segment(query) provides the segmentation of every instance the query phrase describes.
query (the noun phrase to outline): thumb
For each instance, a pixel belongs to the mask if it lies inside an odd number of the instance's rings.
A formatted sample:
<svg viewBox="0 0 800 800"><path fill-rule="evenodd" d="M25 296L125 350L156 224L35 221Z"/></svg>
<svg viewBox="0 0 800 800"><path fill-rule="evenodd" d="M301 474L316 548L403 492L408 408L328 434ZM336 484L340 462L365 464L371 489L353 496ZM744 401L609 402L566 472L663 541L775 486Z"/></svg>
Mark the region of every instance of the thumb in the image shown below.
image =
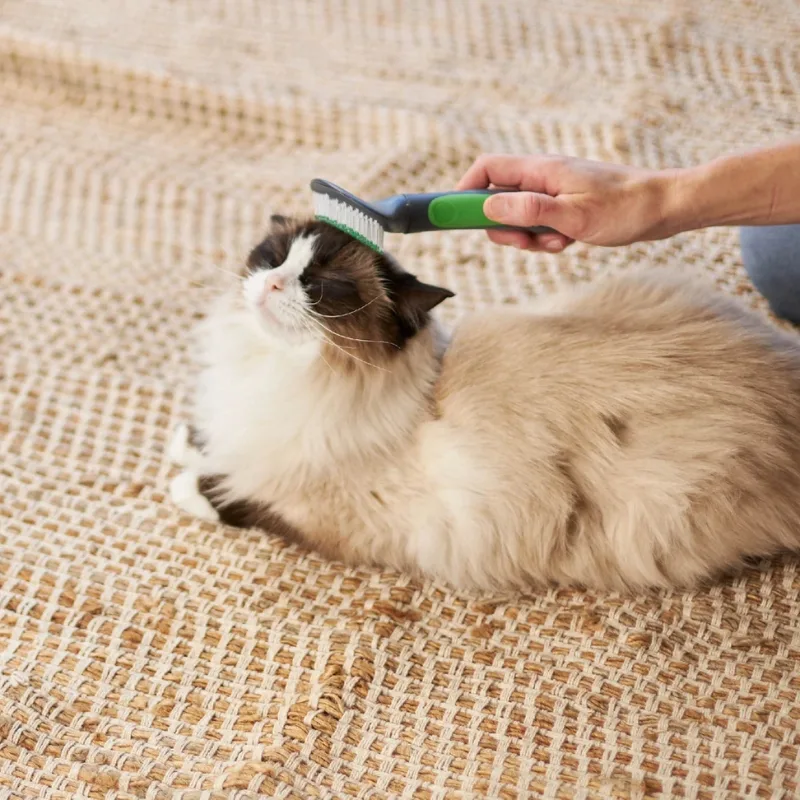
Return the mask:
<svg viewBox="0 0 800 800"><path fill-rule="evenodd" d="M489 196L484 203L483 212L490 219L501 224L518 227L545 226L553 228L559 232L569 236L573 226L569 224L571 215L570 209L565 200L545 194L529 192L505 192Z"/></svg>

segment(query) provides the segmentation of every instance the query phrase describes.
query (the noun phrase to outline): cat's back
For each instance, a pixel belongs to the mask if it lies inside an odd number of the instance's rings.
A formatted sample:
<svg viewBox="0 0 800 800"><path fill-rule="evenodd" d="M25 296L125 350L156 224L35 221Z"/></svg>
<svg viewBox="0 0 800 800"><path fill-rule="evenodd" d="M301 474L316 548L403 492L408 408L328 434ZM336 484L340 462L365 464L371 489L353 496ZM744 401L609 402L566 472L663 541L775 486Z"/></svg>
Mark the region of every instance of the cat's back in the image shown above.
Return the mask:
<svg viewBox="0 0 800 800"><path fill-rule="evenodd" d="M455 331L444 361L437 399L446 406L507 407L514 413L525 413L519 406L533 400L577 406L609 402L619 405L682 404L715 399L723 406L745 402L747 397L768 403L777 396L784 406L797 406L792 397L800 392L800 338L778 329L754 313L699 282L672 275L637 274L603 280L583 289L568 291L529 308L488 310L468 316Z"/></svg>
<svg viewBox="0 0 800 800"><path fill-rule="evenodd" d="M719 466L732 452L761 452L763 460L784 461L794 452L800 467L800 340L700 284L671 277L633 275L605 280L585 290L566 294L546 310L498 310L476 314L457 329L445 358L437 397L443 418L499 453L517 447L535 462L566 450L582 454L586 461L624 458L628 464L658 457L698 461L706 455Z"/></svg>

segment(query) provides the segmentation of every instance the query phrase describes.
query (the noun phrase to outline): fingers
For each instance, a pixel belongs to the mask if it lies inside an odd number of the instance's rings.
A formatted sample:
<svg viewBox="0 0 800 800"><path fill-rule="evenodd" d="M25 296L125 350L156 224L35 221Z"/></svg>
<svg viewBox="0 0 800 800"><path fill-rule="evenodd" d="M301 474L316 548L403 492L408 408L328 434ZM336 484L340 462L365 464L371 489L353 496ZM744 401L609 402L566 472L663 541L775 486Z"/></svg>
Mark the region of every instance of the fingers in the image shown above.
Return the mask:
<svg viewBox="0 0 800 800"><path fill-rule="evenodd" d="M489 239L496 244L508 246L535 252L559 253L575 242L572 238L557 233L547 234L532 234L520 231L494 230L489 229L487 233Z"/></svg>
<svg viewBox="0 0 800 800"><path fill-rule="evenodd" d="M483 206L483 211L488 218L503 225L518 227L546 227L569 238L580 239L582 214L581 209L567 196L553 197L549 195L526 191L495 194L487 198Z"/></svg>
<svg viewBox="0 0 800 800"><path fill-rule="evenodd" d="M581 234L584 216L579 205L571 200L570 195L561 193L558 186L559 174L563 174L563 160L550 156L518 156L498 154L480 156L467 171L457 185L457 190L483 189L490 186L508 188L509 192L501 192L487 198L483 207L484 213L493 221L509 226L524 228L540 226L553 229L553 233L533 234L526 231L488 230L488 236L494 243L535 251L558 253L574 242Z"/></svg>
<svg viewBox="0 0 800 800"><path fill-rule="evenodd" d="M534 249L551 253L557 253L561 252L567 247L574 242L574 240L561 234L540 234L535 237L536 241L536 245Z"/></svg>
<svg viewBox="0 0 800 800"><path fill-rule="evenodd" d="M536 237L528 233L519 231L497 230L488 229L487 232L489 239L496 244L514 247L520 249L529 249L535 245L536 241Z"/></svg>
<svg viewBox="0 0 800 800"><path fill-rule="evenodd" d="M475 160L456 186L456 190L482 189L491 185L505 187L512 189L523 187L530 190L544 190L544 186L536 186L545 182L537 175L536 160L529 156L498 155L482 155ZM544 156L541 163L548 161Z"/></svg>

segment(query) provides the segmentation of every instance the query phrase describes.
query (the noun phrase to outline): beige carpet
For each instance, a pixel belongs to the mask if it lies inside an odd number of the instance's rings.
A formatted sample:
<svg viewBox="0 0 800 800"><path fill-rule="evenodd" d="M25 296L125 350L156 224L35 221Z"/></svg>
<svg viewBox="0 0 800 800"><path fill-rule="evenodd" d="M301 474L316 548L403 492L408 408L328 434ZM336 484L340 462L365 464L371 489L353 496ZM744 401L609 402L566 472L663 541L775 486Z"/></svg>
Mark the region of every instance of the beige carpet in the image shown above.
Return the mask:
<svg viewBox="0 0 800 800"><path fill-rule="evenodd" d="M207 300L257 239L271 210L309 211L308 179L320 175L373 198L393 191L448 189L480 150L553 151L653 165L681 164L800 131L800 6L796 0L319 0L0 0L0 328L3 370L0 415L0 798L236 798L799 797L800 784L800 570L790 559L704 591L632 599L562 591L513 600L464 596L390 572L344 570L265 535L198 523L178 513L164 496L171 471L163 457L170 430L187 412L191 375L186 336ZM411 267L458 290L454 314L482 304L509 303L609 269L687 261L718 276L722 289L748 295L733 231L718 230L616 251L575 248L561 258L530 256L489 246L482 234L427 235L389 243Z"/></svg>

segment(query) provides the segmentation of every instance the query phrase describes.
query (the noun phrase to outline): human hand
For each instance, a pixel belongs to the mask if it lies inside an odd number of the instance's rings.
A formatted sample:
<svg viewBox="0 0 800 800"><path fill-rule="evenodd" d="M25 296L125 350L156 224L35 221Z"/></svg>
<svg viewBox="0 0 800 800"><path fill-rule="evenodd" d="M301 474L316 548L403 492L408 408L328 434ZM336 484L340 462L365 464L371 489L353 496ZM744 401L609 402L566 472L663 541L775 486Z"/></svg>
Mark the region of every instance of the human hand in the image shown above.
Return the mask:
<svg viewBox="0 0 800 800"><path fill-rule="evenodd" d="M488 237L495 243L536 251L560 252L575 240L607 247L666 237L672 234L666 223L665 205L672 178L670 171L657 171L568 157L542 156L482 155L476 160L458 183L457 189L505 188L519 190L490 196L482 208L487 217L502 224L517 226L545 226L553 228L558 233L534 234L519 231L487 230Z"/></svg>

